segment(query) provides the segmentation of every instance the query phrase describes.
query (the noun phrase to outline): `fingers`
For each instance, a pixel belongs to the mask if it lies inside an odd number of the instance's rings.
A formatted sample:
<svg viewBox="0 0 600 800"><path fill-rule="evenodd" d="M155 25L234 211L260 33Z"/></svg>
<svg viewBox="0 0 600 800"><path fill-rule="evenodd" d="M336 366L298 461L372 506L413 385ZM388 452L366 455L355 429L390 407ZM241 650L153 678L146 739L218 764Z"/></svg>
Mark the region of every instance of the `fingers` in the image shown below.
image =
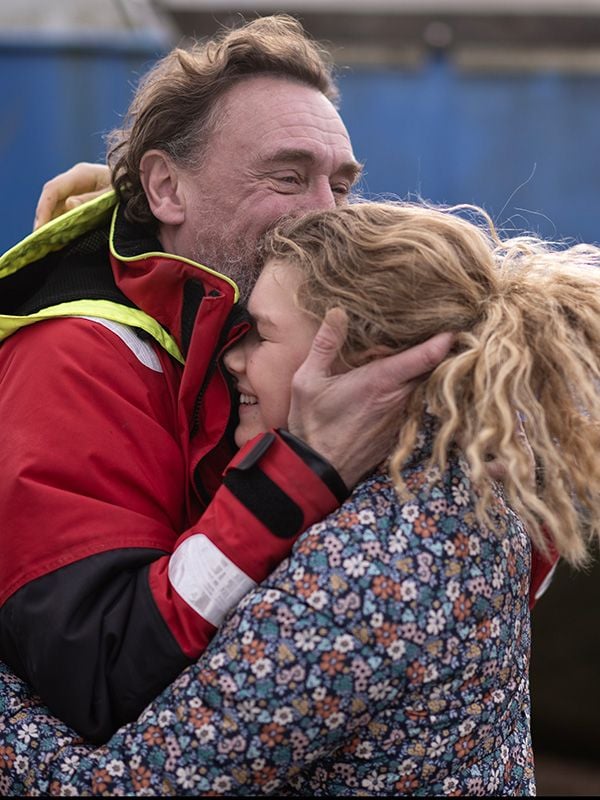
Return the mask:
<svg viewBox="0 0 600 800"><path fill-rule="evenodd" d="M424 342L400 353L372 363L386 370L388 380L393 384L407 383L425 375L438 366L448 353L455 339L455 334L444 332L435 336Z"/></svg>
<svg viewBox="0 0 600 800"><path fill-rule="evenodd" d="M415 387L419 379L424 377L440 364L447 354L456 338L453 333L441 333L422 343L399 353L374 360L352 371L357 381L361 381L367 394L371 393L383 405L386 397L392 402L399 397L407 397Z"/></svg>
<svg viewBox="0 0 600 800"><path fill-rule="evenodd" d="M400 384L407 384L433 370L446 356L455 340L454 333L443 332L424 342L400 353L372 361L366 368L379 375L379 379L389 382L391 388ZM306 370L311 374L326 376L330 375L334 364L341 351L347 335L348 321L346 313L340 308L335 308L328 311L316 335L305 363Z"/></svg>
<svg viewBox="0 0 600 800"><path fill-rule="evenodd" d="M100 190L72 196L68 197L65 201L65 209L70 210L101 195L105 192L105 188Z"/></svg>
<svg viewBox="0 0 600 800"><path fill-rule="evenodd" d="M315 337L308 355L303 366L305 370L315 377L322 376L329 376L332 372L333 365L340 353L347 335L348 321L346 313L341 308L334 308L327 312Z"/></svg>
<svg viewBox="0 0 600 800"><path fill-rule="evenodd" d="M36 208L34 224L34 230L60 215L75 205L69 205L71 198L78 196L84 196L88 193L96 193L107 188L110 184L110 174L108 169L105 165L80 162L65 172L60 174L49 181L44 185Z"/></svg>
<svg viewBox="0 0 600 800"><path fill-rule="evenodd" d="M47 182L44 186L36 208L33 229L34 231L55 217L65 212L64 203L59 200L59 196L55 187L51 186L51 182Z"/></svg>

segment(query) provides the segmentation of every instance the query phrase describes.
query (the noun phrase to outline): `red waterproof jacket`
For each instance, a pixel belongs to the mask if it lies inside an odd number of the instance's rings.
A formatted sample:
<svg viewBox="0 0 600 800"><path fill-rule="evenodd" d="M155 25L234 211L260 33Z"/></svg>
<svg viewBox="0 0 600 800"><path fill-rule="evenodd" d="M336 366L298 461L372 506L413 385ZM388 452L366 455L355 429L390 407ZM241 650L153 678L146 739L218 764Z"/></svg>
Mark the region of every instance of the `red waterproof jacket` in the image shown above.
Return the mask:
<svg viewBox="0 0 600 800"><path fill-rule="evenodd" d="M32 685L54 712L90 740L103 741L121 724L136 717L149 701L203 651L226 612L287 555L298 534L339 505L347 492L337 473L312 450L283 430L258 436L232 458L230 392L219 362L220 351L247 328L232 281L199 264L161 252L160 244L112 210L113 198L107 196L31 236L0 260L1 293L0 402L0 442L3 467L0 488L0 657Z"/></svg>

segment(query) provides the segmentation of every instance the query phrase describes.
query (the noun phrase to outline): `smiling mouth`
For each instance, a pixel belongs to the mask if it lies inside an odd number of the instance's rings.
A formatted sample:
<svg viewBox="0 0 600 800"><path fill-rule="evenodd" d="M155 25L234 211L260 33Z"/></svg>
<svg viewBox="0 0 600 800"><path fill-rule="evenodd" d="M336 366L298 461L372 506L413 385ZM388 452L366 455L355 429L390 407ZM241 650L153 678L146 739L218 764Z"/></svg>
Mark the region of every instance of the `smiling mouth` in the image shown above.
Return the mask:
<svg viewBox="0 0 600 800"><path fill-rule="evenodd" d="M256 396L248 394L240 393L240 397L239 401L240 405L250 406L258 403Z"/></svg>

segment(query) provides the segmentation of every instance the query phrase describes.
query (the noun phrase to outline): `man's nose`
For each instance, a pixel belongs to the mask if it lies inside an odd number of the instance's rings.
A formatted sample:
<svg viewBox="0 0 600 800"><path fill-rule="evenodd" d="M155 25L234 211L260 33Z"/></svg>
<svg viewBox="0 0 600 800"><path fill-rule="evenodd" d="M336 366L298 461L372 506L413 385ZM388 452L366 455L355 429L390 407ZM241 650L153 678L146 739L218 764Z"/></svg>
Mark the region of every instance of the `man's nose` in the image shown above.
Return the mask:
<svg viewBox="0 0 600 800"><path fill-rule="evenodd" d="M336 198L328 179L324 177L314 181L310 191L307 196L306 210L328 210L336 207Z"/></svg>

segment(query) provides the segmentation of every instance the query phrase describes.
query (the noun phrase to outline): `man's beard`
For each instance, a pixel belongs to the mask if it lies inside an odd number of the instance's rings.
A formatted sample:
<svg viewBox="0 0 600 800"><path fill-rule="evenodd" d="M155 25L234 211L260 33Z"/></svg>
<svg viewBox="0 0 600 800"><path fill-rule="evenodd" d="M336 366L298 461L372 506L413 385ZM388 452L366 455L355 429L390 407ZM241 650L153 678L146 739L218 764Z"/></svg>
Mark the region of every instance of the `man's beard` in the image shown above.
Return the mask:
<svg viewBox="0 0 600 800"><path fill-rule="evenodd" d="M262 268L262 262L259 254L257 241L249 242L244 238L239 238L228 237L225 231L213 231L209 233L205 228L198 233L194 247L193 258L199 263L224 275L234 281L238 287L240 295L240 302L246 303Z"/></svg>

